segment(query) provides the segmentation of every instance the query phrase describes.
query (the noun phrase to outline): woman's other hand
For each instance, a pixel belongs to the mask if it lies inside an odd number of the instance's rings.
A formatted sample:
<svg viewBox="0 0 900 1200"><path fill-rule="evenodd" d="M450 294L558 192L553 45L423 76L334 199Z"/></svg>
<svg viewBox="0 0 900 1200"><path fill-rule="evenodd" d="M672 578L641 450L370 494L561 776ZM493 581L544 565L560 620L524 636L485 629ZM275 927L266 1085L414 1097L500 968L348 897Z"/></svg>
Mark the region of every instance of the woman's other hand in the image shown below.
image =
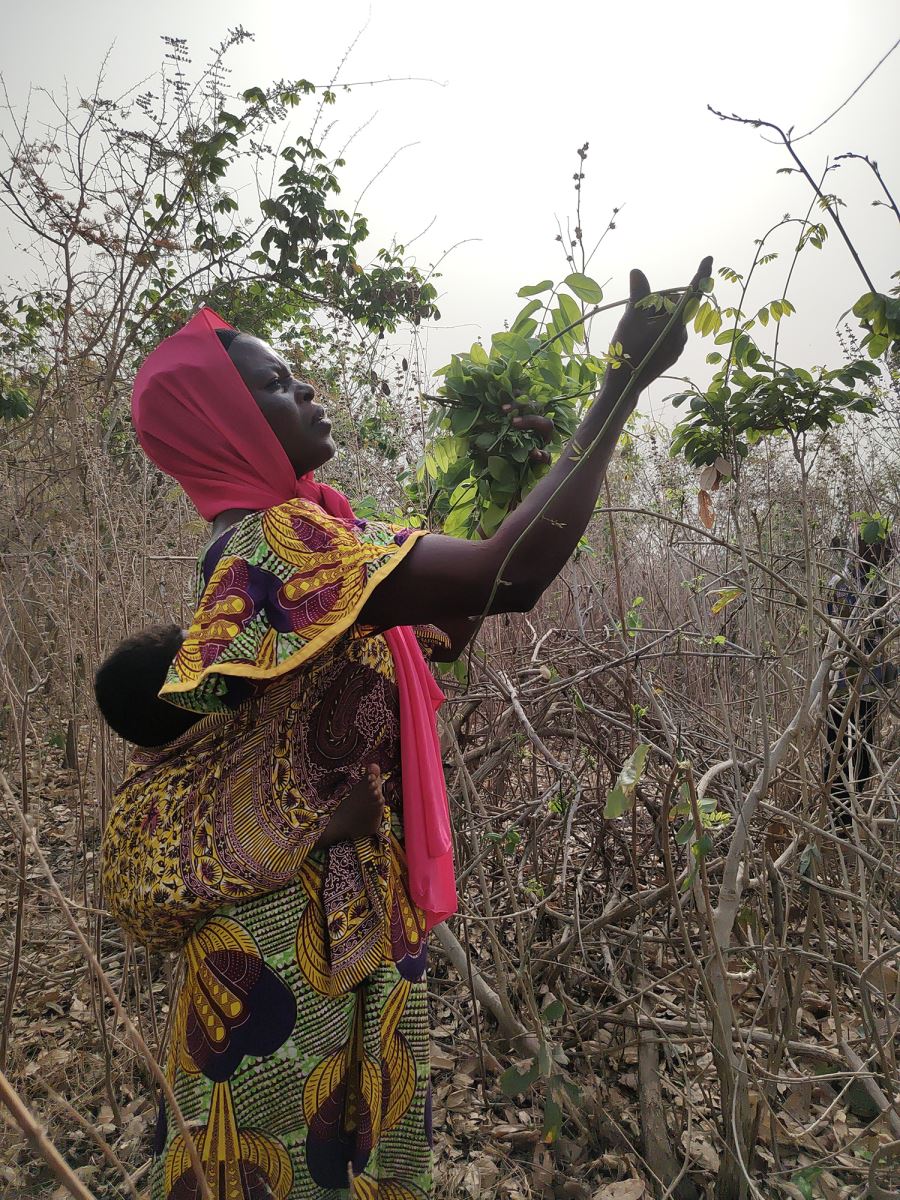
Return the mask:
<svg viewBox="0 0 900 1200"><path fill-rule="evenodd" d="M554 426L551 418L533 413L527 405L517 403L517 405L508 404L503 406L503 411L512 415L511 423L516 430L533 432L546 447L552 440L554 435ZM535 463L549 464L551 460L549 451L535 446L529 453L529 460Z"/></svg>

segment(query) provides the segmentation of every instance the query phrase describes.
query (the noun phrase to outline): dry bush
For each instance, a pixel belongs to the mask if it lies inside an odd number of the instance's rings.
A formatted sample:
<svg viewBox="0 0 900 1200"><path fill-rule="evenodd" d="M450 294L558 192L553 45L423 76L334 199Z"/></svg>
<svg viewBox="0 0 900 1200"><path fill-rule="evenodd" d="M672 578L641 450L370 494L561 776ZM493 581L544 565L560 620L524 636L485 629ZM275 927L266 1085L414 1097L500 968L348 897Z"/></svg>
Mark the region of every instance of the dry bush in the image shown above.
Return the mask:
<svg viewBox="0 0 900 1200"><path fill-rule="evenodd" d="M878 1145L896 1134L897 915L896 710L887 696L877 744L878 784L851 798L852 822L837 823L823 775L822 696L822 656L837 651L824 614L825 584L836 563L829 541L861 498L852 469L814 475L806 513L812 575L805 570L803 508L790 457L774 450L749 479L742 512L722 493L715 530L706 532L690 512L691 483L652 431L640 433L611 478L610 510L595 518L590 544L533 614L489 621L469 659L466 685L448 679L443 731L460 873L463 914L435 938L434 1007L440 1194L602 1196L604 1181L664 1179L684 1196L722 1172L738 1145L755 1194L796 1194L797 1180L823 1179L835 1195L854 1194ZM78 426L35 421L6 429L3 450L3 770L9 785L2 869L5 1074L95 1197L123 1196L122 1170L145 1179L153 1111L151 1080L66 926L17 817L22 808L77 922L155 1055L163 1054L175 967L130 945L103 916L96 857L103 818L125 755L95 717L89 684L97 662L127 629L188 614L194 560L204 529L175 489L134 454L123 432L113 444L84 397ZM4 1136L0 1170L9 1196L53 1194L58 1180L13 1131ZM652 747L632 811L604 820L603 805L627 758L640 742ZM681 787L727 816L688 883L700 812L670 820ZM49 470L57 444L81 448L78 470ZM711 607L729 586L742 594L715 614ZM749 529L739 550L734 521Z"/></svg>
<svg viewBox="0 0 900 1200"><path fill-rule="evenodd" d="M466 660L466 681L448 675L442 729L460 875L461 915L437 931L432 976L439 1195L520 1197L761 1196L857 1196L870 1177L889 1187L880 1148L900 1138L896 1059L900 988L898 980L897 703L886 690L872 744L876 776L859 790L828 747L824 718L835 679L872 634L859 621L849 635L827 612L827 581L839 565L831 539L849 536L852 511L898 512L900 404L888 388L879 415L808 442L800 462L776 439L758 446L739 483L721 488L711 531L696 518L696 484L658 429L633 428L583 550L532 614L489 621ZM7 833L0 850L0 1100L16 1119L0 1136L0 1196L138 1196L147 1178L154 1111L153 1065L163 1057L177 965L129 944L106 918L97 873L100 832L126 753L98 722L90 681L100 658L125 634L150 622L188 617L195 559L206 532L175 486L150 468L133 443L125 402L138 352L218 288L249 315L264 313L243 243L225 265L191 240L192 199L171 226L185 241L183 286L154 301L153 254L116 233L122 223L137 237L147 195L126 191L108 230L81 222L79 205L40 184L53 146L25 142L16 149L40 232L58 237L45 262L51 300L32 298L42 336L23 342L0 307L1 400L10 381L28 387L31 413L0 422L0 683L0 805ZM334 403L348 451L336 465L336 482L390 510L403 501L396 470L422 434L416 375L327 321L300 349ZM116 195L107 180L151 144L138 134L92 163L82 147L116 122L99 92L88 102L78 149L67 188L101 206ZM217 67L188 140L206 165L222 80ZM188 92L176 81L160 102L159 137L178 128ZM884 658L895 654L898 594L895 564L886 579ZM634 788L619 778L640 746L648 756ZM175 153L149 163L164 176L182 161ZM222 195L216 176L203 198L209 215ZM127 269L130 294L117 287L109 261ZM70 249L89 255L87 269L70 265ZM603 816L611 792L623 815Z"/></svg>

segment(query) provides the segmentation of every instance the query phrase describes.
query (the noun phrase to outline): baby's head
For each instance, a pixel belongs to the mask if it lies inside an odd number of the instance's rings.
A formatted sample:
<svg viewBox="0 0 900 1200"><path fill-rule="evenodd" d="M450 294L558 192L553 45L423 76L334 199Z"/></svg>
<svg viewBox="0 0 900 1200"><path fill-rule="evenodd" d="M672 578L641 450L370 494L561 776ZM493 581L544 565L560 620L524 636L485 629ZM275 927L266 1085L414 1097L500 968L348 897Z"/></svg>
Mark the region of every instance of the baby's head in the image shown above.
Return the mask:
<svg viewBox="0 0 900 1200"><path fill-rule="evenodd" d="M99 667L94 680L95 697L102 715L110 727L126 740L142 747L156 747L174 740L199 720L201 715L178 707L158 697L170 666L184 640L184 631L175 625L159 625L150 627L120 643Z"/></svg>

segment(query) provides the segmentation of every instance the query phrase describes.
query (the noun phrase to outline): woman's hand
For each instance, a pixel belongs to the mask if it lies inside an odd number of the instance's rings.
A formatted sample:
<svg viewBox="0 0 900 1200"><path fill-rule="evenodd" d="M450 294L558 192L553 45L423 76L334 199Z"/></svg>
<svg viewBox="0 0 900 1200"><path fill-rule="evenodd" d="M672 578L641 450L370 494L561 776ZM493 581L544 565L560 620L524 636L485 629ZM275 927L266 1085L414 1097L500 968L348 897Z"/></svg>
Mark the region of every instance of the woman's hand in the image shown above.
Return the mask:
<svg viewBox="0 0 900 1200"><path fill-rule="evenodd" d="M552 440L554 433L554 426L551 418L532 413L528 406L523 404L518 404L516 408L516 415L512 417L512 424L517 430L532 431L546 447ZM550 454L547 450L536 447L529 452L529 460L535 463L549 464L551 460ZM503 405L503 411L509 414L513 412L514 408L512 404Z"/></svg>
<svg viewBox="0 0 900 1200"><path fill-rule="evenodd" d="M361 623L383 627L432 622L446 629L448 621L530 609L563 567L593 515L608 464L628 416L641 389L677 361L687 337L681 314L652 357L647 357L671 318L634 307L650 288L642 272L631 273L631 300L614 336L628 353L638 378L627 367L607 373L594 402L554 465L487 539L474 542L433 533L416 541L407 555L367 598L360 617ZM705 257L688 289L695 296L700 280L709 276L713 262ZM632 378L635 384L625 399L622 393ZM514 419L534 421L533 415L526 414Z"/></svg>
<svg viewBox="0 0 900 1200"><path fill-rule="evenodd" d="M633 397L635 404L641 391L677 362L686 344L687 332L683 319L676 320L663 341L647 362L643 363L671 318L671 314L664 310L658 311L650 307L637 307L640 301L651 295L651 289L644 271L635 268L630 274L630 293L628 305L612 337L612 343L620 343L627 365L614 371L607 371L606 384L617 383L622 389L635 371L640 371ZM554 427L551 419L533 412L523 403L503 405L503 411L513 415L511 424L517 429L533 432L546 447L553 439ZM696 289L702 280L709 277L712 271L712 256L707 256L701 262L689 287ZM535 447L529 453L529 460L535 463L550 464L551 454L545 449Z"/></svg>
<svg viewBox="0 0 900 1200"><path fill-rule="evenodd" d="M637 303L651 294L651 290L646 275L639 269L630 272L630 296L628 305L612 337L612 343L621 343L628 365L613 372L622 376L621 385L625 385L634 371L640 370L637 387L643 389L673 366L680 356L686 344L687 332L682 317L677 319L661 344L647 362L643 363L671 318L671 314L648 307L638 308ZM701 281L712 274L712 257L706 257L701 262L690 286L696 289ZM636 403L638 393L637 388L633 394Z"/></svg>

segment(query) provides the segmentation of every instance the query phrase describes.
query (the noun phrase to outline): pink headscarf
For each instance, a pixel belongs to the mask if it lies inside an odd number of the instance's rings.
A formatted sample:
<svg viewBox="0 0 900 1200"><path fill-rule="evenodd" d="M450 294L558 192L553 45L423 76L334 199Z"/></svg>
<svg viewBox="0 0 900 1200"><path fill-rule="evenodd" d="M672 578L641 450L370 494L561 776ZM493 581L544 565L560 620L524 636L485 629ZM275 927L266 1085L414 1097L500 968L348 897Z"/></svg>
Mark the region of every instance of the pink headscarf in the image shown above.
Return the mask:
<svg viewBox="0 0 900 1200"><path fill-rule="evenodd" d="M145 360L136 375L132 403L133 422L141 447L161 470L176 479L208 522L230 507L263 511L296 497L312 500L334 517L354 518L348 499L338 490L315 481L311 474L297 478L289 459L256 404L215 331L233 328L209 308L203 308L181 330L164 340ZM424 911L428 929L458 910L448 807L435 714L444 699L425 662L412 628L398 625L384 634L393 657L399 695L405 840L412 900Z"/></svg>

